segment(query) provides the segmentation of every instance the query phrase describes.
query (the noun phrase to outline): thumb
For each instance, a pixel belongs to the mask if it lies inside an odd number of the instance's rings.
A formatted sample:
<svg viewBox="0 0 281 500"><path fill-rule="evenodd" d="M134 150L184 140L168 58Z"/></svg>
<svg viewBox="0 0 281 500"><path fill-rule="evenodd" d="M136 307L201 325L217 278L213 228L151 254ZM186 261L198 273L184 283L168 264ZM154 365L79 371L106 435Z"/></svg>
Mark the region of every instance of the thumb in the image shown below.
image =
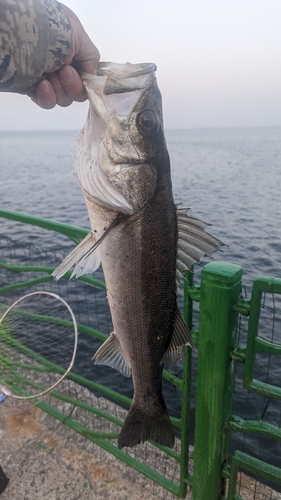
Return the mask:
<svg viewBox="0 0 281 500"><path fill-rule="evenodd" d="M73 29L74 38L76 38L75 49L75 53L72 61L79 63L79 66L85 71L91 73L96 73L97 65L99 61L100 57L99 51L93 43L88 35L81 26L82 29L75 31Z"/></svg>
<svg viewBox="0 0 281 500"><path fill-rule="evenodd" d="M98 63L100 58L100 55L98 50L92 42L87 34L84 30L78 34L80 35L76 42L76 50L75 54L73 58L73 64L78 63L80 68L81 69L89 73L93 74L96 72Z"/></svg>
<svg viewBox="0 0 281 500"><path fill-rule="evenodd" d="M96 72L98 60L88 59L90 60L79 61L79 65L82 70L88 73L93 74Z"/></svg>

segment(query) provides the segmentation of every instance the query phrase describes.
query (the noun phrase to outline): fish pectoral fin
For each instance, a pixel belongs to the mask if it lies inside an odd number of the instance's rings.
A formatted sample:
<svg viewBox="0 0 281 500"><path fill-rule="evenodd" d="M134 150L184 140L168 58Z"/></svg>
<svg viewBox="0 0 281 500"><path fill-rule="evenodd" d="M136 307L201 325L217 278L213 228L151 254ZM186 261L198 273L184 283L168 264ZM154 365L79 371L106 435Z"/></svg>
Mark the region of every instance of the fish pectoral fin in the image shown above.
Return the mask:
<svg viewBox="0 0 281 500"><path fill-rule="evenodd" d="M94 272L99 266L101 261L99 253L97 249L97 243L91 231L79 244L78 246L73 249L70 253L54 271L53 271L52 275L57 281L68 271L75 265L71 278L74 276L78 277L84 274Z"/></svg>
<svg viewBox="0 0 281 500"><path fill-rule="evenodd" d="M177 208L178 241L177 246L178 250L177 255L177 269L181 274L187 269L191 270L191 268L194 263L198 263L203 256L210 256L217 251L225 244L217 238L205 231L205 229L209 224L205 222L187 215L188 209L181 208Z"/></svg>
<svg viewBox="0 0 281 500"><path fill-rule="evenodd" d="M97 351L93 357L95 364L100 365L106 365L111 367L121 372L124 376L129 377L131 374L131 368L125 358L123 353L118 339L113 331L108 338L101 346Z"/></svg>
<svg viewBox="0 0 281 500"><path fill-rule="evenodd" d="M184 362L184 348L186 344L192 347L192 340L191 335L187 326L178 308L175 315L174 326L173 334L168 348L162 357L161 364L164 364L165 367L175 365L180 362Z"/></svg>
<svg viewBox="0 0 281 500"><path fill-rule="evenodd" d="M79 244L62 262L53 272L52 275L57 281L75 264L75 268L70 278L76 276L77 278L82 275L94 272L99 266L101 262L100 255L98 249L98 247L109 233L109 232L126 219L125 214L118 214L97 241L91 231Z"/></svg>

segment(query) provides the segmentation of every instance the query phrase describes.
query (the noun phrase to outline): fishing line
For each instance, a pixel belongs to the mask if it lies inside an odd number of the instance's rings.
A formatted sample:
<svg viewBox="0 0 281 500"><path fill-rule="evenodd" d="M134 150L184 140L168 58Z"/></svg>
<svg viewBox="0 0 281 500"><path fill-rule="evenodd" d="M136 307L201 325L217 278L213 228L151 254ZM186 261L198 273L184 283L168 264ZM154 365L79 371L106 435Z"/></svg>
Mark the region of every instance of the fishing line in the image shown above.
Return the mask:
<svg viewBox="0 0 281 500"><path fill-rule="evenodd" d="M78 337L77 323L73 312L68 303L57 294L45 291L36 291L25 295L9 306L0 318L0 409L13 407L13 412L22 411L23 403L34 405L39 402L41 398L59 385L72 369L77 351Z"/></svg>

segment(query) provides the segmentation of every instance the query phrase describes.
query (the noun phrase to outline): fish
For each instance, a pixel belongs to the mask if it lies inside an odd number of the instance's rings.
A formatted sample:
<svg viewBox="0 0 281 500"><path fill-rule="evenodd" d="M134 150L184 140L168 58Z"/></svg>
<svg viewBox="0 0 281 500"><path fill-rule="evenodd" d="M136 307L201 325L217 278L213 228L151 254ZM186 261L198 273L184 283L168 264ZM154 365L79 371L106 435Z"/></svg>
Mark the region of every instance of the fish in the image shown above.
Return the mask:
<svg viewBox="0 0 281 500"><path fill-rule="evenodd" d="M132 376L134 391L132 403L118 438L118 448L132 447L148 440L173 449L175 441L175 435L162 392L162 369L184 360L184 345L192 346L192 337L177 305L177 288L184 271L200 260L203 255L212 255L223 243L205 231L207 223L189 216L188 210L176 205L173 198L170 163L165 137L162 112L162 100L155 74L157 66L153 63L140 64L103 62L98 65L97 75L82 74L82 78L89 100L89 109L86 122L77 139L76 172L87 206L92 232L69 254L52 274L57 280L74 266L72 277L95 271L102 262L113 327L113 331L93 356L95 364L113 367L127 377Z"/></svg>

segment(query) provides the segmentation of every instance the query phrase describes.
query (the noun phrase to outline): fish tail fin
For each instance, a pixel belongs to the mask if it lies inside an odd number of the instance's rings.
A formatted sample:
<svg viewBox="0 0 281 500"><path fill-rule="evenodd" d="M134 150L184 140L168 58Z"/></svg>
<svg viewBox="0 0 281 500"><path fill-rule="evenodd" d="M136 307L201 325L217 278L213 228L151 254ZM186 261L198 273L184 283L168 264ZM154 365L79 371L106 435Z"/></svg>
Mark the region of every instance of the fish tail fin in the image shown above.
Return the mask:
<svg viewBox="0 0 281 500"><path fill-rule="evenodd" d="M120 449L126 446L131 447L149 440L151 440L158 444L172 448L173 448L175 441L174 431L166 408L165 406L160 414L155 414L151 416L145 413L133 404L130 409L119 436L118 442L118 446Z"/></svg>

